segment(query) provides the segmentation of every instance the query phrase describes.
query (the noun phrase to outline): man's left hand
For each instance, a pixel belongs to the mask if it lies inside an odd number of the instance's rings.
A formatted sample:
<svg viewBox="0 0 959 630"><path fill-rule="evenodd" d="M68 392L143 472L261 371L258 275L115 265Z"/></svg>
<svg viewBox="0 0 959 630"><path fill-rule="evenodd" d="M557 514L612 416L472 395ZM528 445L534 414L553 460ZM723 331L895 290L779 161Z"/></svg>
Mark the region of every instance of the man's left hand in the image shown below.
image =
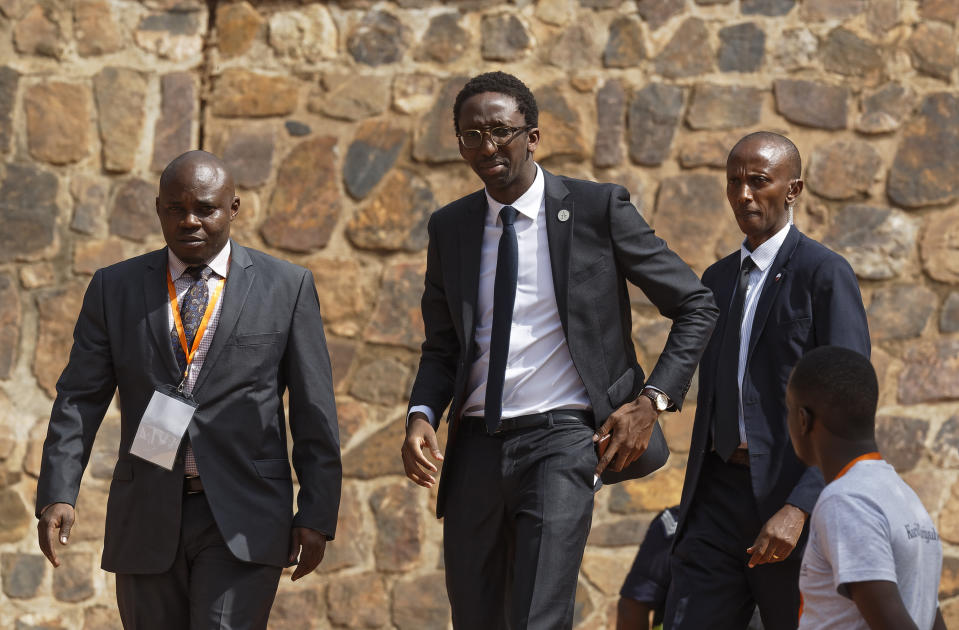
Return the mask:
<svg viewBox="0 0 959 630"><path fill-rule="evenodd" d="M801 535L807 516L805 512L796 506L786 504L766 522L752 546L746 550L751 556L748 565L751 568L761 564L779 562L787 559L795 547Z"/></svg>
<svg viewBox="0 0 959 630"><path fill-rule="evenodd" d="M315 570L322 560L324 556L327 537L318 531L303 527L293 527L291 535L291 548L289 562L295 562L299 556L299 562L291 577L293 582Z"/></svg>
<svg viewBox="0 0 959 630"><path fill-rule="evenodd" d="M615 410L593 436L593 442L609 441L608 447L600 447L601 454L595 472L599 476L607 467L614 471L619 472L639 458L647 449L654 424L658 417L658 412L654 409L652 401L646 396L641 396Z"/></svg>

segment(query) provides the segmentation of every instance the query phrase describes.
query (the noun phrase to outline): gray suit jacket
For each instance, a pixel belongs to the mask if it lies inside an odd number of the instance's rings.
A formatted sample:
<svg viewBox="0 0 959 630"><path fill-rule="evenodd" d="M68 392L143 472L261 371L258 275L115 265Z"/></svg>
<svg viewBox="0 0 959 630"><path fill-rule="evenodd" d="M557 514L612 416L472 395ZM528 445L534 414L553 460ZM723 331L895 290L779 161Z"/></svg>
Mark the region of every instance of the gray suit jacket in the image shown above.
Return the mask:
<svg viewBox="0 0 959 630"><path fill-rule="evenodd" d="M585 385L597 423L601 425L614 410L636 397L648 379L636 358L631 337L631 310L626 281L636 284L673 325L662 354L648 380L681 407L695 369L719 313L711 295L688 266L657 237L629 201L629 194L623 187L555 176L544 170L547 235L557 307L574 365ZM451 404L447 420L451 422L447 453L454 441L472 363L481 247L487 203L482 189L437 210L430 219L427 267L422 307L426 333L418 373L412 389L411 405L429 405L437 414ZM441 480L437 504L438 516L443 514L444 487ZM571 213L566 222L557 217L561 208Z"/></svg>
<svg viewBox="0 0 959 630"><path fill-rule="evenodd" d="M315 287L310 271L232 242L231 260L218 327L192 394L198 406L188 430L212 513L229 548L238 559L275 566L287 566L291 526L309 527L333 537L341 486L341 464L330 365ZM59 380L44 448L37 493L37 510L56 501L74 504L97 430L116 390L120 394L121 442L108 500L102 567L120 573L160 573L172 565L178 542L184 477L182 452L171 472L128 454L142 415L156 388L178 383L178 372L168 330L167 253L164 248L97 271L88 287L75 331L69 362ZM284 392L289 394L290 428L293 437L292 460L300 485L295 516L283 401Z"/></svg>

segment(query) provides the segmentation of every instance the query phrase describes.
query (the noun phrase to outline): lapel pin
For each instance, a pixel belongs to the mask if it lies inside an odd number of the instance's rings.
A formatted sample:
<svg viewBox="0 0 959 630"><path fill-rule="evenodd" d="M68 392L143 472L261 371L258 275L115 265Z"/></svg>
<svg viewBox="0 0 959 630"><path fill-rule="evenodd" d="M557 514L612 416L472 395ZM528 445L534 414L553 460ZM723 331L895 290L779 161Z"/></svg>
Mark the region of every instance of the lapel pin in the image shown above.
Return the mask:
<svg viewBox="0 0 959 630"><path fill-rule="evenodd" d="M781 278L782 276L782 272L778 273L777 274L774 278L774 282L778 282Z"/></svg>
<svg viewBox="0 0 959 630"><path fill-rule="evenodd" d="M557 217L560 222L566 222L570 217L570 212L566 209L562 209L558 212Z"/></svg>

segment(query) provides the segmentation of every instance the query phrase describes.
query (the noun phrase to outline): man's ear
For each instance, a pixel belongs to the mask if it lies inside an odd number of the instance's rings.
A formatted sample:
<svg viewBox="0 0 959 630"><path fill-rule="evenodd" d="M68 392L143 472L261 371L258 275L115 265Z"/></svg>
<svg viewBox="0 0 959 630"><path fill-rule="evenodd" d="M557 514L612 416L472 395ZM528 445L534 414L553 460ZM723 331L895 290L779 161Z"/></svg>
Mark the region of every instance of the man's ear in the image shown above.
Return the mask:
<svg viewBox="0 0 959 630"><path fill-rule="evenodd" d="M799 409L799 427L801 435L807 435L811 433L814 422L814 413L809 407L801 406Z"/></svg>
<svg viewBox="0 0 959 630"><path fill-rule="evenodd" d="M800 195L804 188L804 181L801 179L795 179L790 181L786 196L786 200L787 204L792 204Z"/></svg>

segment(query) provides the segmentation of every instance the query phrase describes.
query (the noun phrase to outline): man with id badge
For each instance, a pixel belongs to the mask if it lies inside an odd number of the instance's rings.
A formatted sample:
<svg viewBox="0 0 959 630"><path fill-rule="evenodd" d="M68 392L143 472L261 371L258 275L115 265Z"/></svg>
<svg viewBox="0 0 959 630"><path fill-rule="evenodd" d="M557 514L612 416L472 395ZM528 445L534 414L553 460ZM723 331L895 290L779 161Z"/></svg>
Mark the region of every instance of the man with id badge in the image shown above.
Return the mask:
<svg viewBox="0 0 959 630"><path fill-rule="evenodd" d="M96 271L85 296L68 365L61 376L44 447L37 496L39 546L54 566L59 566L54 540L65 546L75 519L73 508L96 432L115 392L119 394L121 442L108 500L102 568L115 573L118 606L124 629L265 629L282 569L297 562L294 581L316 569L335 530L342 475L330 365L315 287L310 271L232 242L228 230L240 207L231 175L215 155L193 150L171 161L161 176L156 208L167 247ZM288 395L292 461L300 485L295 515L283 396Z"/></svg>

